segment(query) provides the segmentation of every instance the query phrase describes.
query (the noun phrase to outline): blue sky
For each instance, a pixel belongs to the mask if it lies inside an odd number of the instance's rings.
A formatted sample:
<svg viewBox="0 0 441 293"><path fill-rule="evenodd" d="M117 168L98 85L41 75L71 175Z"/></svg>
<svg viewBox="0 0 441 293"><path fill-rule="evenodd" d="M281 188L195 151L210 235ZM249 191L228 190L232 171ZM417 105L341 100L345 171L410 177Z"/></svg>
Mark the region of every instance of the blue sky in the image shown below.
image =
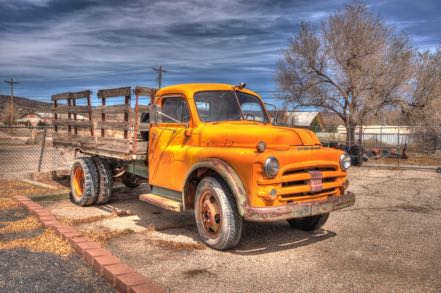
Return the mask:
<svg viewBox="0 0 441 293"><path fill-rule="evenodd" d="M350 1L293 1L271 0L238 1L230 0L204 1L149 1L135 0L129 1L107 0L0 0L0 81L13 77L21 82L17 87L16 95L48 101L51 95L58 92L91 89L95 92L100 88L135 85L156 86L155 73L150 68L162 64L168 72L164 76L164 84L195 82L223 82L230 83L247 82L249 88L259 91L268 102L274 102L273 98L277 89L274 79L276 64L281 55L280 50L287 46L290 37L294 35L301 21L309 21L318 24L330 14ZM389 24L409 34L414 45L421 50L435 50L441 42L441 1L436 0L418 1L380 1L365 2ZM1 81L0 94L9 93L8 85Z"/></svg>

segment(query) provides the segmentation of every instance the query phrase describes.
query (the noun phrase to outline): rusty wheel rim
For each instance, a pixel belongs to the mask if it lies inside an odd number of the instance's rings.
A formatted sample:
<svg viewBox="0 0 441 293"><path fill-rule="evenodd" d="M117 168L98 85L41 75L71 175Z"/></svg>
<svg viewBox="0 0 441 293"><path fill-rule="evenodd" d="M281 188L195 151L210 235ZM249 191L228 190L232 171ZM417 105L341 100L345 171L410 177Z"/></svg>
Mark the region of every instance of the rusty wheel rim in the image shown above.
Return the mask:
<svg viewBox="0 0 441 293"><path fill-rule="evenodd" d="M76 167L76 168L73 175L73 190L74 190L73 194L76 198L80 199L83 195L84 187L84 173L81 167Z"/></svg>
<svg viewBox="0 0 441 293"><path fill-rule="evenodd" d="M219 233L221 229L221 223L222 225L221 216L221 211L220 204L216 197L212 193L211 191L205 191L201 196L199 201L200 207L200 217L203 228L207 235L212 238L216 237Z"/></svg>

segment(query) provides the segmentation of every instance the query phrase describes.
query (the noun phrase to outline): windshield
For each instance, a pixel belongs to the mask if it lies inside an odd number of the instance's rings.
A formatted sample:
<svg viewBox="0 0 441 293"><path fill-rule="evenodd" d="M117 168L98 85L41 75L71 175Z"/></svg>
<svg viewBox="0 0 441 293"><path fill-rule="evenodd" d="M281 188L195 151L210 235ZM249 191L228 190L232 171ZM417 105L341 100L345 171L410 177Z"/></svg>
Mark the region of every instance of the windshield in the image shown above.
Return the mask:
<svg viewBox="0 0 441 293"><path fill-rule="evenodd" d="M200 121L207 122L227 121L236 120L244 120L264 122L269 122L260 100L255 96L236 91L236 96L233 91L207 91L201 92L195 94L194 98Z"/></svg>

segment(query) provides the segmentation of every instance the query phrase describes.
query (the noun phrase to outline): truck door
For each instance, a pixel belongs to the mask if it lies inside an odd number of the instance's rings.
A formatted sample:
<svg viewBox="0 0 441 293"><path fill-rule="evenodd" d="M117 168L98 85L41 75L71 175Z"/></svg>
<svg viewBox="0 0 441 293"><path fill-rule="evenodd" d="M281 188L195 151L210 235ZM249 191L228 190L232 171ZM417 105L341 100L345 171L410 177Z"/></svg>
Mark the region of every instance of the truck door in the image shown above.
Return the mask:
<svg viewBox="0 0 441 293"><path fill-rule="evenodd" d="M189 140L185 135L186 130L192 127L192 123L188 105L186 99L182 96L173 95L158 98L156 103L160 106L160 111L166 115L157 115L160 117L159 122L155 123L152 127L149 134L149 183L152 185L178 191L182 188L182 183L186 173L184 159Z"/></svg>

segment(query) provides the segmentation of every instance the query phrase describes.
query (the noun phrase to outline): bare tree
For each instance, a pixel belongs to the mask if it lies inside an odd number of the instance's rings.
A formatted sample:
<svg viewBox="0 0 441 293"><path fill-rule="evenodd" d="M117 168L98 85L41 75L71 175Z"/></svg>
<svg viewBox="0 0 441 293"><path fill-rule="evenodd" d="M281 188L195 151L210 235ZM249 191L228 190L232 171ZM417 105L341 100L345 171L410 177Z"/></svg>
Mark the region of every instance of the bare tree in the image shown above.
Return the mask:
<svg viewBox="0 0 441 293"><path fill-rule="evenodd" d="M403 111L412 123L422 125L438 128L441 126L441 47L433 53L427 51L416 55L414 63L414 72L412 77L409 81L409 87L408 94L405 98L406 102L401 105Z"/></svg>
<svg viewBox="0 0 441 293"><path fill-rule="evenodd" d="M356 2L333 14L316 31L311 23L302 23L298 32L284 52L283 57L279 64L277 79L281 89L288 94L283 97L287 103L295 107L302 106L313 106L323 108L337 113L344 123L347 130L347 144L354 143L354 133L356 125L362 125L366 118L387 105L402 102L407 83L412 74L413 51L406 37L395 33L377 16L370 12L364 4Z"/></svg>
<svg viewBox="0 0 441 293"><path fill-rule="evenodd" d="M16 106L11 109L11 102L9 101L5 103L2 118L4 124L8 125L12 122L10 121L14 121L19 118L19 112ZM12 114L12 118L11 116Z"/></svg>

